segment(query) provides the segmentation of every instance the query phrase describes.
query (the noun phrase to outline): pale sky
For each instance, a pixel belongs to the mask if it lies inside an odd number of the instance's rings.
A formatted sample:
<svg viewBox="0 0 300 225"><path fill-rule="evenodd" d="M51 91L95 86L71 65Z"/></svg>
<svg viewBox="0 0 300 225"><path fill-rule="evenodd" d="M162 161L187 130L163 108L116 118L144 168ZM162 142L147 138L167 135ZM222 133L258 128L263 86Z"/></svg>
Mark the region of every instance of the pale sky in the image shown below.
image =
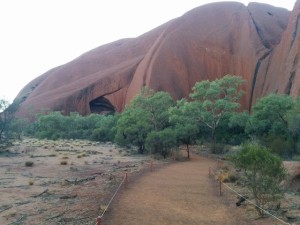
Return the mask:
<svg viewBox="0 0 300 225"><path fill-rule="evenodd" d="M219 2L223 0L212 1L206 0L151 0L153 1L145 0L0 0L0 97L12 102L20 90L30 81L52 68L68 62L82 54L94 48L123 38L136 37L172 19L180 16L191 9L210 2ZM296 0L257 0L256 2L266 3L291 10ZM238 0L246 5L251 1Z"/></svg>

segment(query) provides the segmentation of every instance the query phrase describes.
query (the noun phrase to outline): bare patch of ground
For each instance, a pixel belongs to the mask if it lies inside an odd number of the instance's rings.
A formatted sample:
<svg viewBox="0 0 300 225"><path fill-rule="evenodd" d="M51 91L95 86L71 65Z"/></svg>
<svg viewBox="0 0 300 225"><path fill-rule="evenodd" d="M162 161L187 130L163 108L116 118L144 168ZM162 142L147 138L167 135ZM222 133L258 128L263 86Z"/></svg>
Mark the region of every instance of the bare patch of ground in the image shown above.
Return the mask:
<svg viewBox="0 0 300 225"><path fill-rule="evenodd" d="M95 219L101 212L101 206L106 205L115 189L123 178L126 172L130 173L149 166L150 158L146 156L131 155L130 151L125 149L119 148L110 143L102 144L94 142L82 141L47 141L32 139L25 139L0 155L0 224L3 225L65 224L95 224Z"/></svg>
<svg viewBox="0 0 300 225"><path fill-rule="evenodd" d="M237 195L228 189L223 187L221 196L219 196L219 183L212 177L207 176L210 167L215 171L226 166L226 162L218 163L215 159L193 155L191 160L182 162L171 163L161 167L156 165L164 163L160 161L154 161L154 171L150 173L150 163L153 159L146 156L131 155L129 150L119 148L110 143L104 144L85 141L40 141L33 139L27 139L11 148L9 152L0 154L0 224L6 225L65 224L95 224L96 217L101 214L117 188L123 179L125 173L129 173L129 181L127 190L123 187L104 216L101 224L108 225L138 225L191 224L266 225L283 224L270 217L259 219L253 206L248 203L236 208ZM291 218L299 216L300 206L297 175L291 178L285 187L287 191L281 203L280 211L273 212L286 221L289 215ZM228 185L243 194L248 194L245 189L235 183L228 183ZM299 164L286 163L286 167L291 171L298 171ZM291 219L289 224L299 224L299 222Z"/></svg>

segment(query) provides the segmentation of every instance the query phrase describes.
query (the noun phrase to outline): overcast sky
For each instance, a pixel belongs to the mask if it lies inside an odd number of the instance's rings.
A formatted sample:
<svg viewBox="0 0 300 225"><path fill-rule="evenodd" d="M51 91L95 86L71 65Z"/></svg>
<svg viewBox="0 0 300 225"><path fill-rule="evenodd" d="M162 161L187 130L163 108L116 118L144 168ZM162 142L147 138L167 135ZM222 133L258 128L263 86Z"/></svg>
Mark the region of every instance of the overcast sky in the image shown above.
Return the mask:
<svg viewBox="0 0 300 225"><path fill-rule="evenodd" d="M12 102L18 93L28 82L52 68L68 62L87 51L107 43L120 39L130 37L136 37L172 19L180 16L191 9L204 4L218 1L200 0L167 0L153 1L145 0L0 0L0 93L0 97ZM292 10L296 0L258 0L255 2L261 2L270 4ZM248 1L239 0L247 6Z"/></svg>

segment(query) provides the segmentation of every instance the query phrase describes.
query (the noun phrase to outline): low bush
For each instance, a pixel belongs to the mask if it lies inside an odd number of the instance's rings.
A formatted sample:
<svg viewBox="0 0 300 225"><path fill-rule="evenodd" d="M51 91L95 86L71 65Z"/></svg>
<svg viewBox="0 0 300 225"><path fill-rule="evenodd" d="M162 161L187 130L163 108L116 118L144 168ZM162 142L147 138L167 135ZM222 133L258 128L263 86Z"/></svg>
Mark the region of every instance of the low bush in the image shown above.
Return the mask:
<svg viewBox="0 0 300 225"><path fill-rule="evenodd" d="M69 163L65 160L64 160L59 163L62 165L67 165Z"/></svg>
<svg viewBox="0 0 300 225"><path fill-rule="evenodd" d="M231 172L229 171L221 171L223 172L219 173L217 177L219 178L217 179L225 183L228 182L235 182L237 180L237 176Z"/></svg>
<svg viewBox="0 0 300 225"><path fill-rule="evenodd" d="M34 162L30 161L26 161L25 164L26 167L32 167L34 164Z"/></svg>

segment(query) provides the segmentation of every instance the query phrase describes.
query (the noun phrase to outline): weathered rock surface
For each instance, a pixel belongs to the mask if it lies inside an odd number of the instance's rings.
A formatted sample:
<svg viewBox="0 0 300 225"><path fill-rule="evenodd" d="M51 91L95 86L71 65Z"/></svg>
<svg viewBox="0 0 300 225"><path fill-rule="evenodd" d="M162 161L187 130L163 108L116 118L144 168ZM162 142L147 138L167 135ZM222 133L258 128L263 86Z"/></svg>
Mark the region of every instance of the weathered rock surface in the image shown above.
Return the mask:
<svg viewBox="0 0 300 225"><path fill-rule="evenodd" d="M299 24L300 16L300 1L298 0L295 5L293 10L289 18L288 26L284 32L280 43L274 50L270 59L270 64L265 75L261 77L266 81L262 82L261 94L264 95L270 92L270 91L274 92L285 93L289 94L294 97L298 96L300 92L300 65L299 61L300 47L300 22Z"/></svg>
<svg viewBox="0 0 300 225"><path fill-rule="evenodd" d="M67 113L76 111L84 115L92 112L121 111L124 107L140 90L144 85L156 90L168 91L176 99L187 97L195 82L208 79L212 80L228 74L241 75L246 81L245 89L246 94L242 100L242 104L245 109L249 109L256 99L274 91L298 95L300 79L298 67L299 39L298 25L300 1L298 1L292 13L284 9L257 3L251 3L247 6L237 2L215 3L209 4L193 9L182 16L166 23L155 29L136 38L120 40L97 48L86 53L66 64L53 69L38 77L23 88L17 97L23 100L19 111L20 115L29 116L42 110L57 110Z"/></svg>

